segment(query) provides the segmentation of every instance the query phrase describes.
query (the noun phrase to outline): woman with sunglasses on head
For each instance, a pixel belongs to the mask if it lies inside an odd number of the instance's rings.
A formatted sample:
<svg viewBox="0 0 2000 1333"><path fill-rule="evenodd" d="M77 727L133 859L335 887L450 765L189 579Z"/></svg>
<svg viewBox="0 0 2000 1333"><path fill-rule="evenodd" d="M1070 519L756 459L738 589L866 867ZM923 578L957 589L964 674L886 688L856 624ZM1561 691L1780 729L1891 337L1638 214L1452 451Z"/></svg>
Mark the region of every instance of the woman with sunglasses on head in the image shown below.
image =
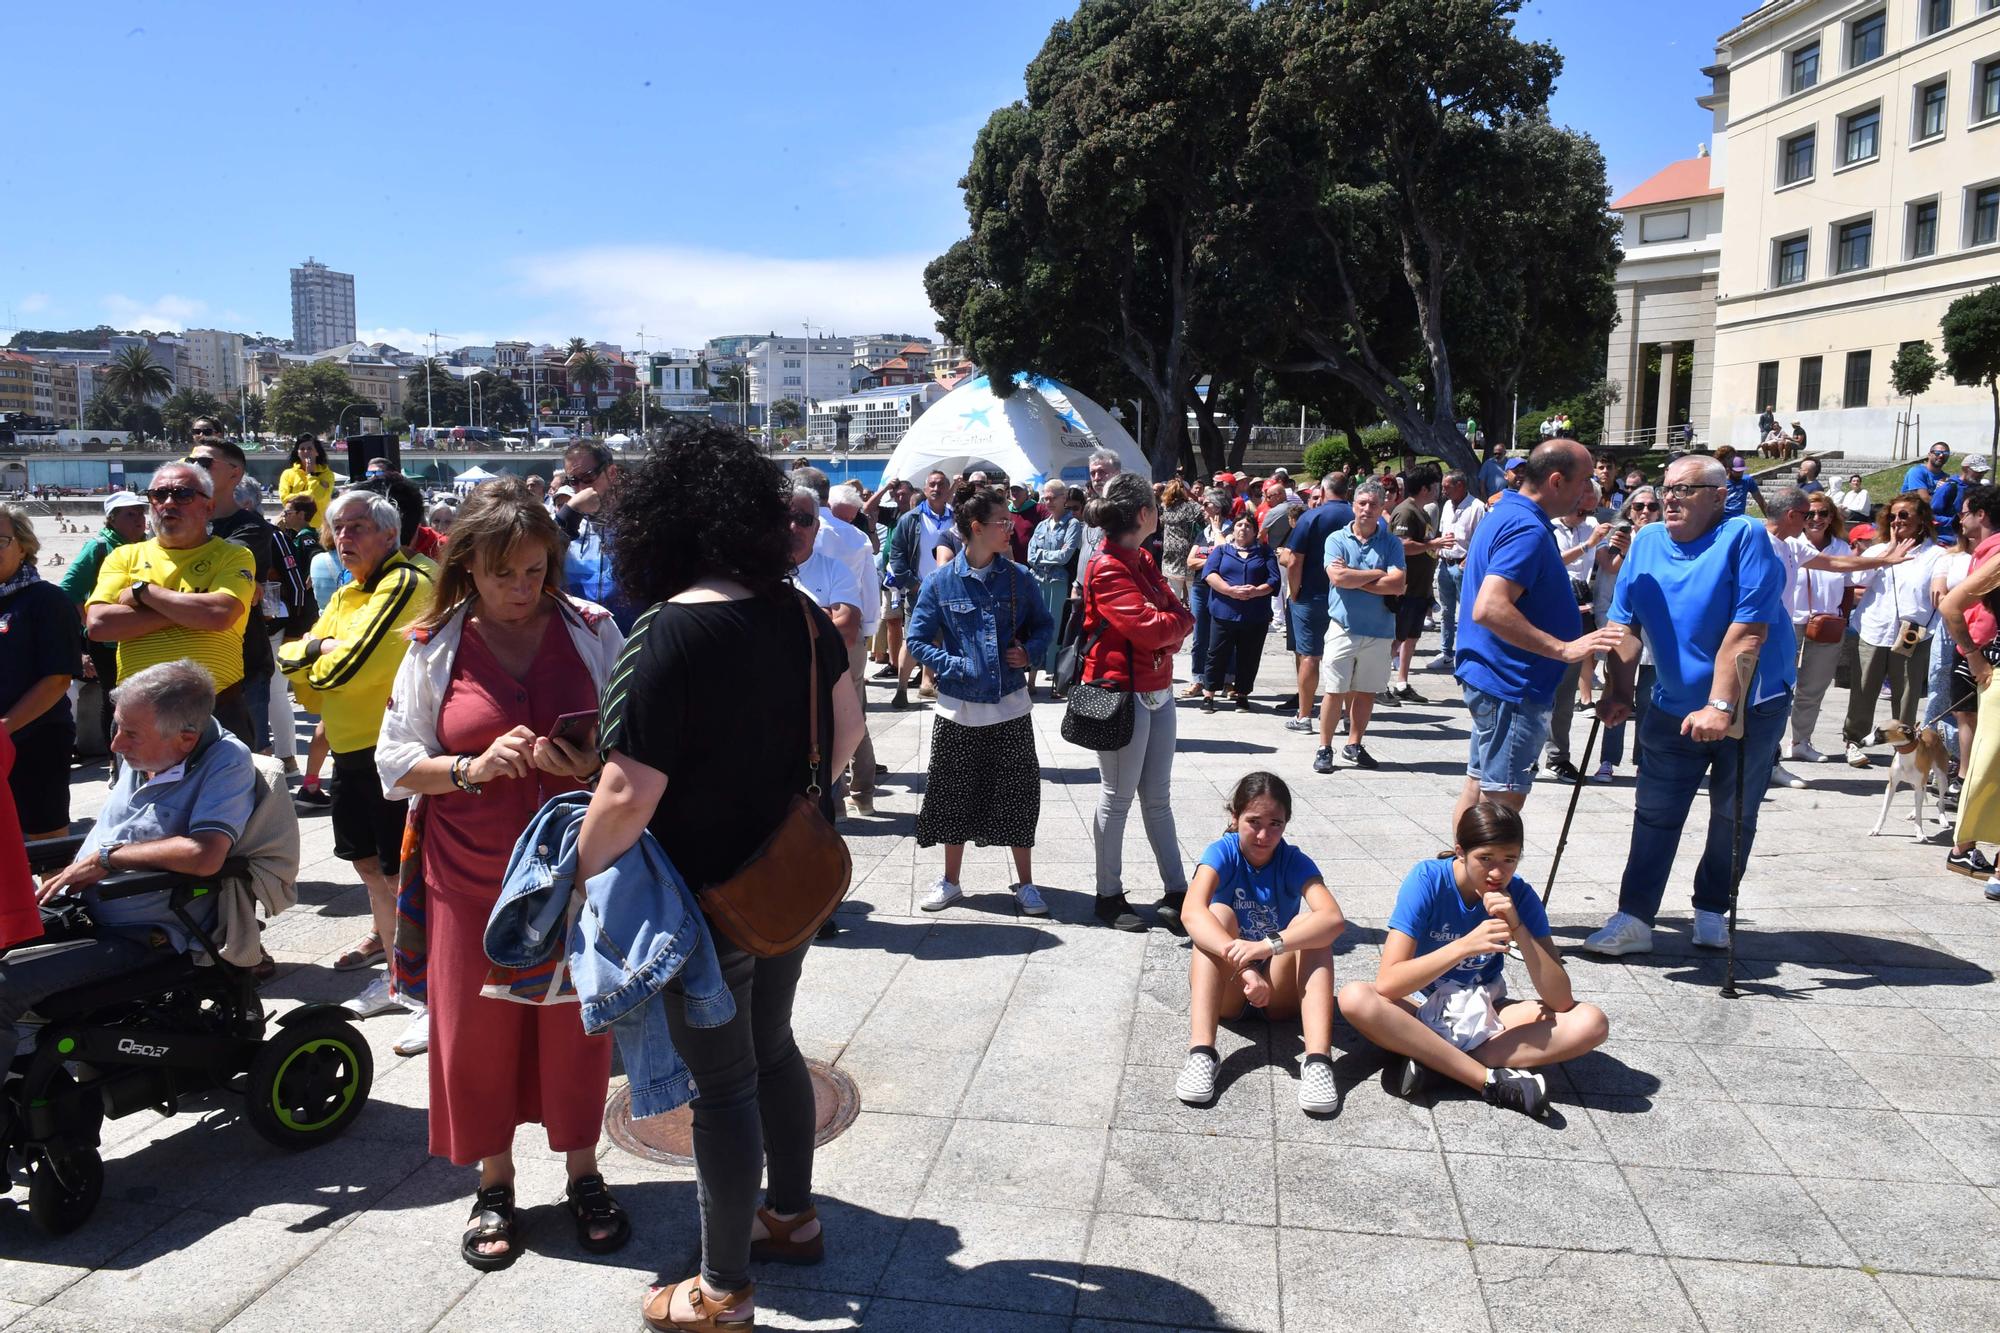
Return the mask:
<svg viewBox="0 0 2000 1333"><path fill-rule="evenodd" d="M299 436L290 453L289 465L279 477L279 497L281 502L289 501L294 495L309 495L315 502L314 515L325 516L334 486L334 476L324 448L313 434L307 433Z"/></svg>
<svg viewBox="0 0 2000 1333"><path fill-rule="evenodd" d="M1938 629L1933 587L1934 566L1945 550L1937 544L1936 526L1928 501L1919 492L1903 492L1884 507L1885 540L1871 545L1863 555L1882 556L1900 543L1908 543L1908 559L1894 566L1856 574L1852 582L1863 590L1857 612L1860 671L1852 686L1843 731L1848 765L1858 768L1871 766L1864 747L1874 742L1876 701L1885 678L1890 686L1892 715L1914 731L1926 685L1931 649L1928 639Z"/></svg>
<svg viewBox="0 0 2000 1333"><path fill-rule="evenodd" d="M1593 613L1597 623L1604 623L1616 582L1636 531L1662 518L1662 499L1656 487L1645 483L1631 490L1612 522L1610 533L1593 558ZM1602 783L1609 782L1617 765L1623 760L1628 722L1621 722L1605 730L1601 761L1591 780ZM1642 642L1635 697L1635 721L1640 721L1649 707L1655 670L1650 652ZM1634 762L1640 762L1636 729L1634 733Z"/></svg>
<svg viewBox="0 0 2000 1333"><path fill-rule="evenodd" d="M1840 642L1821 643L1800 634L1801 653L1790 733L1789 758L1806 763L1822 762L1832 757L1819 751L1810 743L1827 693L1835 678L1839 662L1854 631L1851 624ZM1796 621L1801 626L1817 614L1848 615L1847 597L1851 582L1848 575L1825 569L1800 567L1794 589ZM1849 517L1840 500L1822 492L1809 496L1804 532L1800 538L1815 554L1839 558L1853 555L1853 549L1846 539Z"/></svg>

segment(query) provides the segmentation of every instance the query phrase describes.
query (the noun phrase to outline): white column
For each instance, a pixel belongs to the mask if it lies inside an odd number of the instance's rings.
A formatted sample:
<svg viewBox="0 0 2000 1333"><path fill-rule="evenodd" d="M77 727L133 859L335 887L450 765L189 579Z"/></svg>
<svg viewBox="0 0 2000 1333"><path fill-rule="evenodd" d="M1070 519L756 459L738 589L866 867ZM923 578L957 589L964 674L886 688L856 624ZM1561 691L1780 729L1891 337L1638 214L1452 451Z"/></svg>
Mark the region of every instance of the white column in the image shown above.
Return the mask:
<svg viewBox="0 0 2000 1333"><path fill-rule="evenodd" d="M1660 377L1656 423L1656 442L1662 445L1668 440L1671 427L1671 409L1676 360L1675 344L1662 344L1660 348Z"/></svg>

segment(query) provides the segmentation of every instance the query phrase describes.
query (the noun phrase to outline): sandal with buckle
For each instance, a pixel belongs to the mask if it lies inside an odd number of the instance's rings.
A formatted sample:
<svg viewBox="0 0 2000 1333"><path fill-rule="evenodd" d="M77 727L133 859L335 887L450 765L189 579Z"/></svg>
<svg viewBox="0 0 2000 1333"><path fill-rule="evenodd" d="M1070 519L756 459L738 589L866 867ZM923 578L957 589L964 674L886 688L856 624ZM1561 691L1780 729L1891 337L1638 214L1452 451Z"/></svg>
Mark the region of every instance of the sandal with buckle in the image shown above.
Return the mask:
<svg viewBox="0 0 2000 1333"><path fill-rule="evenodd" d="M333 965L335 971L357 970L374 964L384 957L384 947L380 936L371 929L357 943L337 957Z"/></svg>
<svg viewBox="0 0 2000 1333"><path fill-rule="evenodd" d="M755 1284L751 1283L720 1301L712 1300L705 1294L698 1274L673 1285L650 1288L642 1306L642 1316L648 1327L667 1333L676 1330L691 1330L695 1333L726 1333L730 1330L747 1330L755 1327L754 1312L750 1319L721 1319L754 1300Z"/></svg>
<svg viewBox="0 0 2000 1333"><path fill-rule="evenodd" d="M512 1265L520 1255L520 1226L513 1187L511 1183L482 1187L476 1192L470 1223L462 1238L461 1255L470 1266L482 1272L500 1271ZM482 1252L478 1246L495 1241L505 1242L507 1249L497 1252Z"/></svg>
<svg viewBox="0 0 2000 1333"><path fill-rule="evenodd" d="M810 1205L799 1215L789 1220L782 1219L766 1208L759 1207L756 1216L768 1232L767 1237L751 1241L750 1255L753 1260L800 1265L818 1264L824 1257L824 1227L805 1240L792 1239L796 1232L817 1221L816 1209Z"/></svg>
<svg viewBox="0 0 2000 1333"><path fill-rule="evenodd" d="M591 1173L577 1177L570 1182L565 1193L565 1205L572 1218L578 1243L585 1251L595 1254L607 1254L622 1248L630 1238L631 1229L628 1215L612 1196L600 1174ZM609 1233L601 1237L592 1235L593 1229L609 1227Z"/></svg>

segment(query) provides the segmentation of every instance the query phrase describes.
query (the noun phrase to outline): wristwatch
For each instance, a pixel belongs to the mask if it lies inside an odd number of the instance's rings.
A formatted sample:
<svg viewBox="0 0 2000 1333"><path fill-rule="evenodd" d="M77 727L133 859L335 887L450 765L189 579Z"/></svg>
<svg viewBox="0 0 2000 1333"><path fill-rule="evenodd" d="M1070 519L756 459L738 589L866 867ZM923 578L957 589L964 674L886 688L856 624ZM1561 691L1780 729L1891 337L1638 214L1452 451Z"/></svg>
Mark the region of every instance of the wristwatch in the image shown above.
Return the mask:
<svg viewBox="0 0 2000 1333"><path fill-rule="evenodd" d="M1273 932L1264 939L1271 949L1271 956L1275 958L1283 954L1287 945L1279 932Z"/></svg>
<svg viewBox="0 0 2000 1333"><path fill-rule="evenodd" d="M144 581L138 581L131 585L132 603L134 607L143 608L145 603L145 593L150 584Z"/></svg>
<svg viewBox="0 0 2000 1333"><path fill-rule="evenodd" d="M97 863L106 874L115 873L109 859L112 854L126 844L122 842L112 842L101 847L96 855Z"/></svg>
<svg viewBox="0 0 2000 1333"><path fill-rule="evenodd" d="M1727 715L1733 715L1736 705L1731 701L1715 698L1708 700L1708 707Z"/></svg>

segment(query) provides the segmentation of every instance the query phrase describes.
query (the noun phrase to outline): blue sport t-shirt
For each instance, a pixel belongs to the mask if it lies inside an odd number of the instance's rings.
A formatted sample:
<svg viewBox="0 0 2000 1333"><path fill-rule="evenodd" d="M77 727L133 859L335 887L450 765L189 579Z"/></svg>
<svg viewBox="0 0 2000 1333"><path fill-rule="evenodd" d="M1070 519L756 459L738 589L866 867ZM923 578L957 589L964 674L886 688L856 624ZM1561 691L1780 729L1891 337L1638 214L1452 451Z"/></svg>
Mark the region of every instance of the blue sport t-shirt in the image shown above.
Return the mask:
<svg viewBox="0 0 2000 1333"><path fill-rule="evenodd" d="M1481 584L1489 574L1505 578L1524 589L1515 605L1532 625L1566 642L1581 635L1581 621L1567 569L1560 556L1547 514L1533 501L1517 492L1506 492L1490 510L1475 533L1464 564L1457 638L1457 676L1462 682L1490 696L1515 703L1552 704L1565 667L1562 662L1515 647L1474 621L1472 613Z"/></svg>
<svg viewBox="0 0 2000 1333"><path fill-rule="evenodd" d="M1338 559L1350 570L1378 570L1407 568L1401 540L1392 533L1386 521L1378 519L1373 535L1364 542L1352 524L1335 533L1326 543L1325 562L1329 566ZM1354 637L1395 638L1395 615L1387 606L1384 594L1363 589L1331 588L1329 611L1331 621L1345 628Z"/></svg>
<svg viewBox="0 0 2000 1333"><path fill-rule="evenodd" d="M1468 934L1490 919L1481 900L1468 904L1456 883L1452 860L1426 859L1412 868L1401 886L1387 928L1405 934L1415 942L1419 958ZM1538 939L1551 934L1543 904L1531 886L1517 875L1507 885L1524 932ZM1489 984L1502 978L1505 953L1489 953L1466 958L1439 978L1463 984Z"/></svg>
<svg viewBox="0 0 2000 1333"><path fill-rule="evenodd" d="M1228 905L1234 910L1242 939L1263 939L1287 926L1302 911L1304 887L1324 877L1312 859L1290 843L1282 841L1269 862L1261 868L1252 867L1241 851L1239 836L1232 831L1207 846L1198 863L1215 871L1219 881L1211 901Z"/></svg>
<svg viewBox="0 0 2000 1333"><path fill-rule="evenodd" d="M1324 554L1326 542L1331 535L1352 522L1352 507L1346 501L1328 501L1305 512L1295 524L1285 544L1300 560L1300 581L1297 601L1324 602L1329 593Z"/></svg>
<svg viewBox="0 0 2000 1333"><path fill-rule="evenodd" d="M1906 472L1901 487L1902 492L1922 490L1935 495L1936 490L1948 479L1948 474L1936 470L1930 467L1927 459L1909 468Z"/></svg>
<svg viewBox="0 0 2000 1333"><path fill-rule="evenodd" d="M1672 540L1665 523L1650 524L1636 532L1618 578L1608 616L1609 623L1629 625L1642 632L1655 660L1656 675L1653 702L1676 717L1702 710L1712 693L1716 654L1731 623L1764 623L1768 632L1745 703L1761 703L1795 684L1798 649L1785 599L1787 571L1774 552L1763 523L1746 517L1724 520L1705 534L1686 544Z"/></svg>
<svg viewBox="0 0 2000 1333"><path fill-rule="evenodd" d="M1746 516L1749 498L1754 494L1761 509L1764 503L1760 487L1753 477L1731 475L1726 488L1724 508L1725 517Z"/></svg>

